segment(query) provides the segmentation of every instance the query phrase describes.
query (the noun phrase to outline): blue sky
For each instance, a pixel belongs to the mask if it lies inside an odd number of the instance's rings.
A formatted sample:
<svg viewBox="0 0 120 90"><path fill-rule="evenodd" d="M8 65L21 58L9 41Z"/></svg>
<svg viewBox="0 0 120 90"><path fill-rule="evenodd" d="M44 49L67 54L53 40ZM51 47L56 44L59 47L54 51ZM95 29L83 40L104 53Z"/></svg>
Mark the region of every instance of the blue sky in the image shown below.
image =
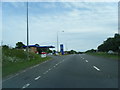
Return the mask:
<svg viewBox="0 0 120 90"><path fill-rule="evenodd" d="M79 51L85 51L89 49L96 49L98 45L103 44L101 43L109 37L114 36L114 34L118 32L118 6L117 8L118 3L116 2L29 2L29 30L30 44L34 44L38 43L40 45L54 45L56 48L56 41L57 33L58 31L59 39L59 43L63 43L68 49L69 50L73 49ZM3 44L6 44L10 46L14 47L16 42L21 41L25 44L26 44L26 3L24 2L4 2L2 5L2 15L3 37Z"/></svg>

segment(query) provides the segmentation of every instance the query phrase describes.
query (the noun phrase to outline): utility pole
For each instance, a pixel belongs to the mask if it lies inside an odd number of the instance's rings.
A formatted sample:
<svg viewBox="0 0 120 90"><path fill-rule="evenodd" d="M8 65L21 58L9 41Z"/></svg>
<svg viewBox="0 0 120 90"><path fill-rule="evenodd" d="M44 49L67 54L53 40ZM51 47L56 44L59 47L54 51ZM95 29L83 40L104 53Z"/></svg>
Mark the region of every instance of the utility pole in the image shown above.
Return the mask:
<svg viewBox="0 0 120 90"><path fill-rule="evenodd" d="M57 32L57 54L59 51L59 47L58 36L58 30Z"/></svg>
<svg viewBox="0 0 120 90"><path fill-rule="evenodd" d="M29 34L28 21L28 0L27 2L27 49L26 47L27 51L26 49L27 53L27 58L29 61L29 46L28 48L29 42Z"/></svg>
<svg viewBox="0 0 120 90"><path fill-rule="evenodd" d="M57 54L59 51L59 37L58 32L60 31L57 31ZM63 30L62 32L64 32Z"/></svg>

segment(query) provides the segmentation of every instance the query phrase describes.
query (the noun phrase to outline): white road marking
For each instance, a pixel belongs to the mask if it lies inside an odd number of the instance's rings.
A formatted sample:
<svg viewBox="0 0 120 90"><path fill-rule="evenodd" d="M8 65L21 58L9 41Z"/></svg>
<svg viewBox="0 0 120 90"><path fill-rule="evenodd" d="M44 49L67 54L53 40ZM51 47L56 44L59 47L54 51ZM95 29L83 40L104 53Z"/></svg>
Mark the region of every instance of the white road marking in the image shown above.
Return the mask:
<svg viewBox="0 0 120 90"><path fill-rule="evenodd" d="M87 62L88 62L88 60L84 60Z"/></svg>
<svg viewBox="0 0 120 90"><path fill-rule="evenodd" d="M48 62L46 61L42 62L44 63Z"/></svg>
<svg viewBox="0 0 120 90"><path fill-rule="evenodd" d="M39 76L34 79L37 80L42 76Z"/></svg>
<svg viewBox="0 0 120 90"><path fill-rule="evenodd" d="M100 69L95 66L93 66L96 70L100 71Z"/></svg>
<svg viewBox="0 0 120 90"><path fill-rule="evenodd" d="M29 86L31 84L29 84L29 83L25 85L21 88L25 88Z"/></svg>
<svg viewBox="0 0 120 90"><path fill-rule="evenodd" d="M49 71L51 70L50 68Z"/></svg>
<svg viewBox="0 0 120 90"><path fill-rule="evenodd" d="M33 66L34 69L36 66Z"/></svg>
<svg viewBox="0 0 120 90"><path fill-rule="evenodd" d="M26 72L26 70L22 71L25 72Z"/></svg>
<svg viewBox="0 0 120 90"><path fill-rule="evenodd" d="M30 67L31 70L33 67Z"/></svg>
<svg viewBox="0 0 120 90"><path fill-rule="evenodd" d="M55 67L57 66L52 66Z"/></svg>
<svg viewBox="0 0 120 90"><path fill-rule="evenodd" d="M18 74L18 73L14 75L16 76L20 74Z"/></svg>
<svg viewBox="0 0 120 90"><path fill-rule="evenodd" d="M56 66L58 65L57 63Z"/></svg>
<svg viewBox="0 0 120 90"><path fill-rule="evenodd" d="M46 72L48 72L47 70Z"/></svg>
<svg viewBox="0 0 120 90"><path fill-rule="evenodd" d="M1 81L4 82L8 80L17 76L25 72L36 67L37 66L33 66L28 69L26 69L26 71L22 71L19 73L6 79ZM49 60L46 61L39 64L39 65L49 61Z"/></svg>
<svg viewBox="0 0 120 90"><path fill-rule="evenodd" d="M40 66L38 65L40 64L36 65L36 67Z"/></svg>
<svg viewBox="0 0 120 90"><path fill-rule="evenodd" d="M47 71L42 74L44 74L48 73L48 71Z"/></svg>

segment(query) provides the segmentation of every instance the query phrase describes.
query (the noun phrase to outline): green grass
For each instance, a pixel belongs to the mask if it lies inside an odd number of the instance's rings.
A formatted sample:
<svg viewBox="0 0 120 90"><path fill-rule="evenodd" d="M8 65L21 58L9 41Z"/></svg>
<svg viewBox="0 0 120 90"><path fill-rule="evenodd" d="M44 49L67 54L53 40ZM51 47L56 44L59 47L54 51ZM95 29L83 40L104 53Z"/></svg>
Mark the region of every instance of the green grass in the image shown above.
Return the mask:
<svg viewBox="0 0 120 90"><path fill-rule="evenodd" d="M31 59L27 60L27 53L22 50L10 49L3 49L3 54L2 69L2 77L5 77L9 75L14 74L27 68L33 66L37 64L39 64L44 61L47 60L51 59L51 57L41 58L40 55L35 54L33 53L29 53L30 58Z"/></svg>
<svg viewBox="0 0 120 90"><path fill-rule="evenodd" d="M86 54L93 55L102 57L109 58L116 59L120 58L120 56L119 56L115 54L109 54L104 52L100 52L90 53L90 52Z"/></svg>

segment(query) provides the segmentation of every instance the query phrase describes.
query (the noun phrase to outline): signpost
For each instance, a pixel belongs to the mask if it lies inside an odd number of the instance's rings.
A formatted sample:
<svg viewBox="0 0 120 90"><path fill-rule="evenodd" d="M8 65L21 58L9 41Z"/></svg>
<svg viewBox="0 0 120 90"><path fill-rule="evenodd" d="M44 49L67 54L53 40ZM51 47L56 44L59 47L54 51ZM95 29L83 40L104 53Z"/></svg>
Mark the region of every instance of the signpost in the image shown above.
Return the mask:
<svg viewBox="0 0 120 90"><path fill-rule="evenodd" d="M64 49L63 44L60 44L60 51L63 56L64 54Z"/></svg>

